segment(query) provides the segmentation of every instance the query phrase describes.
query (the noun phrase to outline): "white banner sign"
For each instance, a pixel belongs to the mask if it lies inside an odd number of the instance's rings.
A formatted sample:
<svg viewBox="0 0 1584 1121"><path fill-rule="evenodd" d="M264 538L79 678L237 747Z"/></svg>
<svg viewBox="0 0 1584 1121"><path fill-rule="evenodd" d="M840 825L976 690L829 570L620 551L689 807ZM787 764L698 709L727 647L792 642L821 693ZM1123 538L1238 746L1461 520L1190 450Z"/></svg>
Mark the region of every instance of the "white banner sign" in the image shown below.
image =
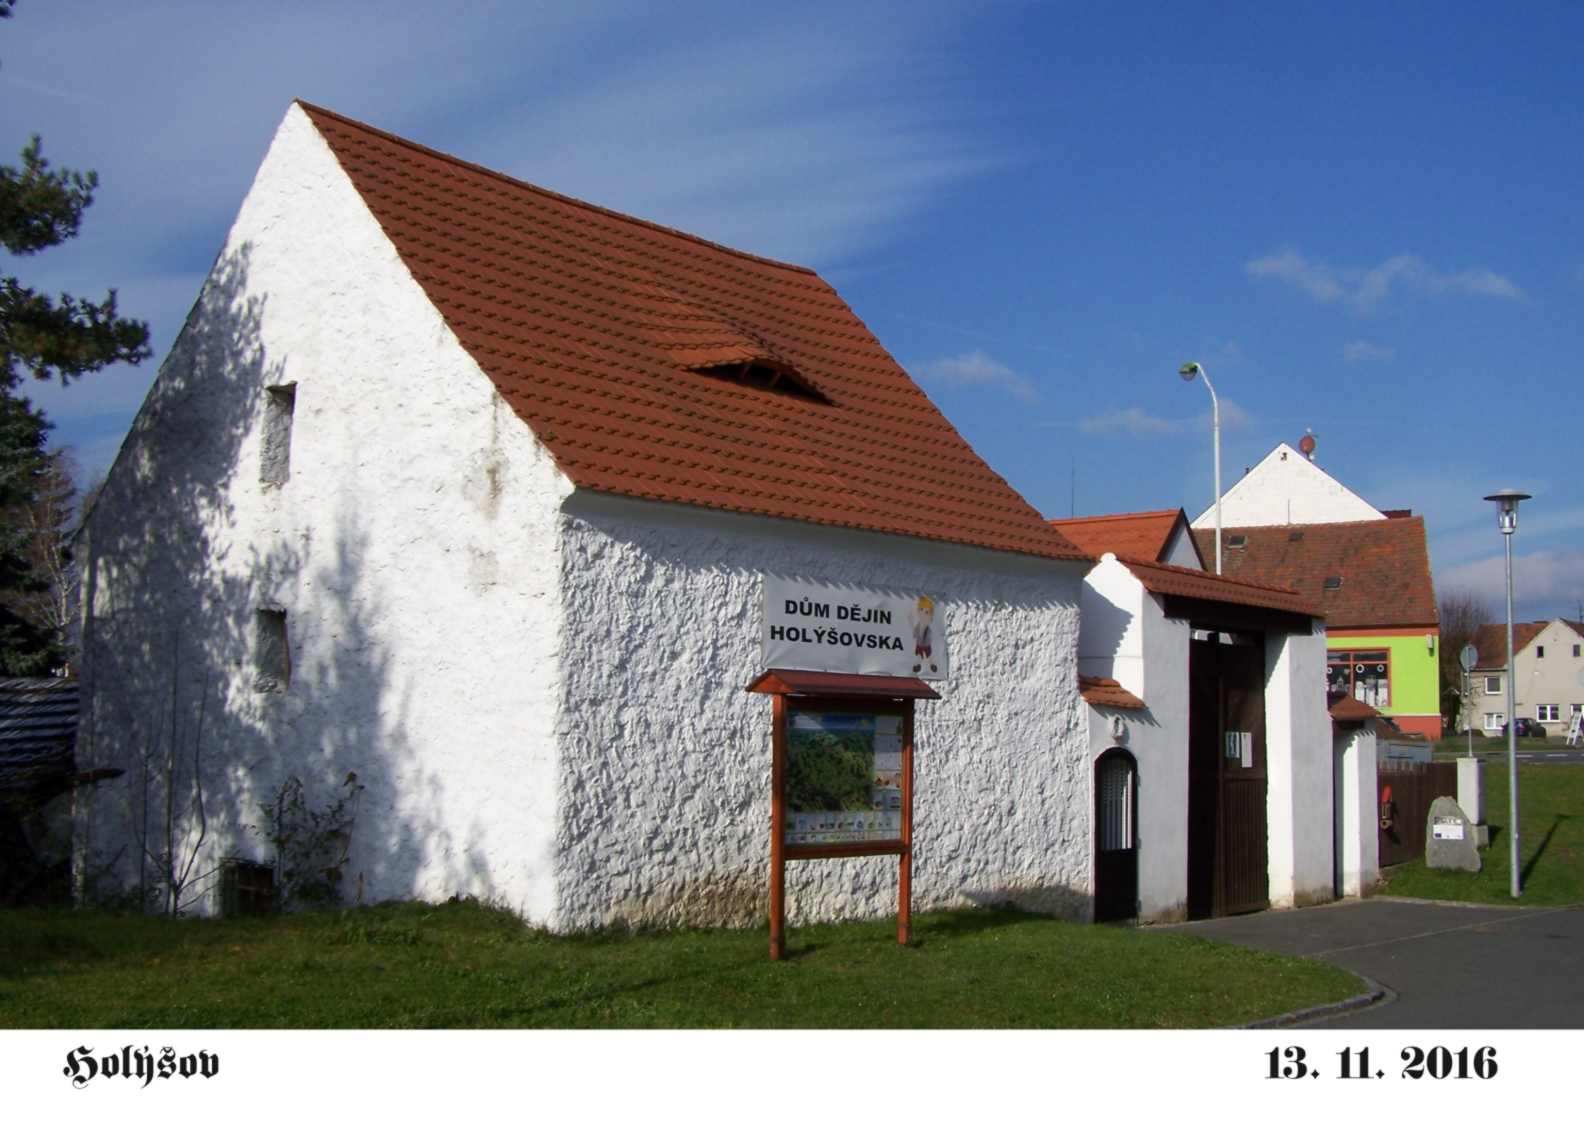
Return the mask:
<svg viewBox="0 0 1584 1121"><path fill-rule="evenodd" d="M914 677L944 681L949 671L943 603L928 595L911 595L857 586L766 576L763 581L763 663L766 667Z"/></svg>

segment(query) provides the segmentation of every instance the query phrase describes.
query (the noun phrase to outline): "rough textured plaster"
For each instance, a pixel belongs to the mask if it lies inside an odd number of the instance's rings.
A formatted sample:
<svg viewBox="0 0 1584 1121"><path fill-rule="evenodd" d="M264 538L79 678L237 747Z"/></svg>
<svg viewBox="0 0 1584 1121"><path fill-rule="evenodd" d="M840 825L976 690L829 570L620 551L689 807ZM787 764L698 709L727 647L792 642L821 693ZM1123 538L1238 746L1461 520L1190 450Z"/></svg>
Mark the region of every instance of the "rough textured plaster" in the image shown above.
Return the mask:
<svg viewBox="0 0 1584 1121"><path fill-rule="evenodd" d="M1007 902L1082 918L1089 908L1089 820L1086 742L1073 671L1080 567L863 533L832 530L579 493L566 507L562 561L567 657L558 734L564 751L558 829L558 926L585 927L614 922L752 924L766 915L769 842L770 700L742 691L760 666L760 583L766 572L936 594L944 605L954 668L939 701L918 703L914 902L919 909L966 903ZM792 862L787 877L788 921L801 922L893 913L897 859L879 858Z"/></svg>
<svg viewBox="0 0 1584 1121"><path fill-rule="evenodd" d="M142 755L164 756L174 735L185 767L200 740L210 827L199 868L231 853L264 858L258 807L287 775L303 779L311 805L325 806L350 771L366 786L352 838L347 896L443 899L455 893L494 897L541 921L553 915L555 657L560 641L556 515L569 485L429 306L306 117L294 107L281 126L186 326L156 379L89 522L83 752L97 765L129 765L128 779L96 795L78 824L86 872L122 853L106 884L135 884ZM278 695L253 690L253 614L260 606L288 612L292 682ZM259 480L267 386L296 384L289 480L271 487ZM184 784L177 811L192 807Z"/></svg>

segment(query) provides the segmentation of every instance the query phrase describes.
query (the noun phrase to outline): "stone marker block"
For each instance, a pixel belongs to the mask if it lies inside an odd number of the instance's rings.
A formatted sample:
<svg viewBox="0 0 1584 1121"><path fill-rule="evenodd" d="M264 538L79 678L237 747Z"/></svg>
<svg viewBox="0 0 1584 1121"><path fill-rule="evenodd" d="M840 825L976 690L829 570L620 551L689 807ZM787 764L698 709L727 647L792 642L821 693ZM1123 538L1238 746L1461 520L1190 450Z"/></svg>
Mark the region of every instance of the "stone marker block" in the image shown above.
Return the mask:
<svg viewBox="0 0 1584 1121"><path fill-rule="evenodd" d="M1443 796L1435 799L1429 811L1426 828L1426 863L1429 868L1447 868L1478 872L1482 867L1482 860L1478 851L1476 831L1456 799Z"/></svg>

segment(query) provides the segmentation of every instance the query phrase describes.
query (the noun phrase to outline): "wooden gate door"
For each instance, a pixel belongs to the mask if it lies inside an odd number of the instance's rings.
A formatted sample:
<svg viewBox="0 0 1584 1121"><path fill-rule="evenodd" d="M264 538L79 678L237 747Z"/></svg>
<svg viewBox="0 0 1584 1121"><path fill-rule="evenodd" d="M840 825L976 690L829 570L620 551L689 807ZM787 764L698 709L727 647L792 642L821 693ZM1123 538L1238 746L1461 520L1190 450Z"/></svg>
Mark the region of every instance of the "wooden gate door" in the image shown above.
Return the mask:
<svg viewBox="0 0 1584 1121"><path fill-rule="evenodd" d="M1268 908L1267 790L1263 642L1229 644L1211 640L1190 643L1190 744L1188 868L1188 909L1190 918L1212 917Z"/></svg>
<svg viewBox="0 0 1584 1121"><path fill-rule="evenodd" d="M1138 913L1138 872L1136 814L1137 769L1133 755L1124 749L1114 748L1102 754L1095 764L1095 815L1096 859L1095 922L1103 922L1136 918Z"/></svg>

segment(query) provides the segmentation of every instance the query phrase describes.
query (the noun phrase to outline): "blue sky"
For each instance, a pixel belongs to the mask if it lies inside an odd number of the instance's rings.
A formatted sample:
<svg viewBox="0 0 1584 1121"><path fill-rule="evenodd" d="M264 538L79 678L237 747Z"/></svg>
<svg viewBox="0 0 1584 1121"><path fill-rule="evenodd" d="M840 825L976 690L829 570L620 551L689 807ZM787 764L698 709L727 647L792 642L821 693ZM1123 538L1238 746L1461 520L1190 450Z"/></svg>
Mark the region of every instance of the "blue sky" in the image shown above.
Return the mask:
<svg viewBox="0 0 1584 1121"><path fill-rule="evenodd" d="M992 466L1049 517L1183 506L1192 518L1212 500L1208 394L1175 375L1183 361L1203 362L1222 397L1225 486L1277 444L1315 431L1318 463L1377 507L1410 507L1426 516L1438 590L1470 588L1500 612L1501 540L1484 494L1507 485L1531 492L1514 545L1519 617L1577 616L1584 597L1584 395L1578 387L1584 247L1579 184L1584 181L1584 8L1577 5L900 3L795 5L562 3L380 4L81 3L23 0L0 30L0 149L13 153L37 130L52 161L99 170L102 186L78 242L15 265L27 281L88 295L116 285L125 312L149 319L159 358L169 348L290 99L298 96L527 180L742 248L819 268ZM156 361L33 393L90 471L107 467L155 370Z"/></svg>

